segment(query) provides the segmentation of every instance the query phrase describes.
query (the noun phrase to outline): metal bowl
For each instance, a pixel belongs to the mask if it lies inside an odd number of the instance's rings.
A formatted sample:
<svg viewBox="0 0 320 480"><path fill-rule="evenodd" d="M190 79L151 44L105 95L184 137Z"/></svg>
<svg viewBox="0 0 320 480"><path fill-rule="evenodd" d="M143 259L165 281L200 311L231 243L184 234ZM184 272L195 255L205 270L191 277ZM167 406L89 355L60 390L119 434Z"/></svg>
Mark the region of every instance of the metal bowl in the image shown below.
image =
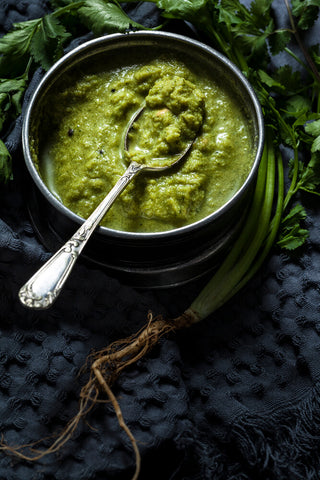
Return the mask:
<svg viewBox="0 0 320 480"><path fill-rule="evenodd" d="M29 212L35 228L43 242L49 250L54 251L64 243L75 231L84 220L64 206L48 189L35 166L30 149L32 124L42 100L52 86L65 72L81 62L98 62L104 56L138 51L136 49L154 49L159 47L172 53L182 54L206 69L210 68L214 74L230 86L242 105L245 112L252 122L255 156L251 170L244 184L225 205L205 218L189 225L169 231L150 233L138 233L113 230L105 227L98 227L84 251L83 257L91 263L104 267L109 274L118 278L125 283L140 287L153 287L172 286L187 282L203 275L216 266L232 243L244 220L246 208L250 200L263 148L264 137L263 118L259 103L251 86L239 70L227 59L212 48L188 37L172 33L162 32L139 31L127 34L113 34L86 42L65 55L46 73L32 97L27 109L23 126L23 150L26 164L32 179L32 185L29 203Z"/></svg>

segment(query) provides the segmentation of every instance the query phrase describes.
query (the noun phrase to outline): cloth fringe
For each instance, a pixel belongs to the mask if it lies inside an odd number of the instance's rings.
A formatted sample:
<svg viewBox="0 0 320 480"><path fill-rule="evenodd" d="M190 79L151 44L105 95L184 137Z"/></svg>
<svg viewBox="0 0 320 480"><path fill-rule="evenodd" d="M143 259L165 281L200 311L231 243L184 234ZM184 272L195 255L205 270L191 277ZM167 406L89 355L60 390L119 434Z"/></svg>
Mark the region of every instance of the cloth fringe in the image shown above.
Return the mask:
<svg viewBox="0 0 320 480"><path fill-rule="evenodd" d="M247 416L233 426L229 439L236 447L238 458L243 458L249 478L262 478L280 480L315 480L320 478L320 382L313 387L310 394L295 405L282 410L281 414L276 412L261 416ZM234 477L238 480L244 477ZM286 417L283 416L286 410ZM221 477L214 477L218 480Z"/></svg>

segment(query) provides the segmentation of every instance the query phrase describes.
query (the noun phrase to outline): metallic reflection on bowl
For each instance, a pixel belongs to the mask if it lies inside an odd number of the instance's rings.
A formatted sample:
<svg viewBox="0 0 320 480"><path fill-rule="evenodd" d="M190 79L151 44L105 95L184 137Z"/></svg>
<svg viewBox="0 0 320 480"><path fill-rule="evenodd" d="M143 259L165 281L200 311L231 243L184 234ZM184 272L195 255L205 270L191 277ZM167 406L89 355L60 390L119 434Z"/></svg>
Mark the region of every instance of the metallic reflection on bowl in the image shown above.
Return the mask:
<svg viewBox="0 0 320 480"><path fill-rule="evenodd" d="M76 48L59 60L42 79L29 104L23 124L23 148L26 164L32 179L32 186L29 207L30 214L35 228L44 244L50 251L54 251L64 243L77 229L83 220L63 205L47 188L33 162L30 150L31 127L41 100L52 86L65 72L81 62L97 62L105 55L124 52L144 48L159 48L167 50L171 53L184 54L205 68L209 68L229 85L238 97L247 116L252 120L254 141L256 152L251 170L245 182L233 197L221 208L205 218L187 226L164 232L148 233L137 233L112 230L105 227L99 227L84 250L84 257L92 263L101 266L112 276L119 278L122 282L139 287L156 287L173 286L187 282L203 275L215 267L232 243L245 218L245 211L250 199L262 152L264 139L263 118L259 104L252 88L240 71L227 59L211 48L188 37L166 32L146 32L142 31L126 34L114 34L92 40Z"/></svg>

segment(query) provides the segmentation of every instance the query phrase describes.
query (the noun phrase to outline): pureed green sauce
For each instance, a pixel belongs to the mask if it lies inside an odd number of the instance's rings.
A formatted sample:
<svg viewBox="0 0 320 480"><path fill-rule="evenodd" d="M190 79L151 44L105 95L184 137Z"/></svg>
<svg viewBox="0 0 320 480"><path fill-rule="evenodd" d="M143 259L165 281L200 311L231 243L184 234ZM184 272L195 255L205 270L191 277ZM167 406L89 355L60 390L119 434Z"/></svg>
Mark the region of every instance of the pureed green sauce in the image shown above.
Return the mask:
<svg viewBox="0 0 320 480"><path fill-rule="evenodd" d="M252 128L242 106L223 83L214 78L214 72L197 71L197 65L167 53L159 52L148 60L144 52L132 60L132 54L105 60L92 72L92 64L86 67L78 67L65 74L57 87L51 90L40 108L36 123L33 128L34 138L31 144L32 153L41 175L50 190L71 210L85 219L102 200L126 169L129 161L123 153L123 134L131 117L143 103L150 92L156 91L159 101L147 107L154 110L145 113L130 137L134 148L128 156L143 161L143 152L153 149L152 156L177 154L188 139L176 118L184 110L174 111L184 102L187 113L191 113L184 124L186 131L188 124L191 136L199 120L196 111L189 108L195 97L182 88L185 82L195 87L201 115L201 128L189 155L179 168L160 175L148 174L138 176L118 198L101 223L110 228L123 231L142 232L166 231L192 223L205 217L225 204L243 184L253 163L254 153ZM173 96L170 108L161 105L161 99L169 95L161 95L161 86L165 90L173 77L181 84L180 95Z"/></svg>

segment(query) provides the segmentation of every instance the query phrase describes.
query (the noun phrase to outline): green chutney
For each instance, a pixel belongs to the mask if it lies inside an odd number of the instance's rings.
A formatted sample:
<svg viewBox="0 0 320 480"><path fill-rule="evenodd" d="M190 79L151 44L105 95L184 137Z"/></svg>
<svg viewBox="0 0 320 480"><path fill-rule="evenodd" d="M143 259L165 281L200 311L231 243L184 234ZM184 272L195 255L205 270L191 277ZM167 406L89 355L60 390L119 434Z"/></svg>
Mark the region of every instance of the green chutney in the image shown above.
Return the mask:
<svg viewBox="0 0 320 480"><path fill-rule="evenodd" d="M191 150L182 164L164 174L141 174L126 188L105 216L101 224L112 229L135 232L152 232L165 231L184 226L204 218L224 205L240 188L249 174L254 158L252 127L243 107L224 83L214 76L214 72L198 71L195 64L160 51L156 58L150 59L122 57L104 61L92 72L92 65L77 67L63 74L63 78L56 87L52 87L43 101L33 130L32 153L41 176L49 188L64 205L83 218L87 218L125 171L130 160L148 163L165 161L181 152L192 138L197 137ZM128 153L123 152L124 133L131 118L145 101L146 107L130 132Z"/></svg>

